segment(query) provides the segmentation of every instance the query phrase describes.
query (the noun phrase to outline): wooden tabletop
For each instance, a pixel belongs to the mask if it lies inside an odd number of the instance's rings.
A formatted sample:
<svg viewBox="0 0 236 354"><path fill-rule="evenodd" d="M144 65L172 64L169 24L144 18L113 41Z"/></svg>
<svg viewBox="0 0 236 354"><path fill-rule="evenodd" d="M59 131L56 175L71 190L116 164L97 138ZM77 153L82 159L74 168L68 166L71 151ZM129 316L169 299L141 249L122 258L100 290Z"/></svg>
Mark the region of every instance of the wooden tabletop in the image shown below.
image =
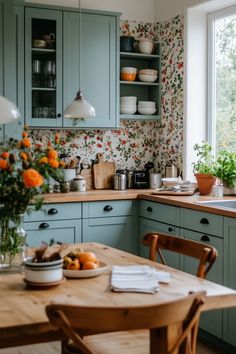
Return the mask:
<svg viewBox="0 0 236 354"><path fill-rule="evenodd" d="M236 305L236 291L183 272L170 268L131 254L96 243L82 244L83 249L95 252L99 260L106 262L110 268L103 274L97 277L86 279L67 279L64 284L44 290L34 290L27 287L23 280L24 273L12 274L0 274L0 348L18 345L22 345L55 340L61 338L61 333L51 326L48 321L45 311L45 306L50 303L62 303L84 305L93 305L124 306L157 304L172 299L176 299L187 294L191 291L207 290L207 298L203 310L231 307ZM129 265L132 264L148 264L159 269L171 272L171 280L170 284L161 284L158 292L154 294L126 293L115 293L109 290L111 267L113 265ZM69 246L74 249L79 246L78 244Z"/></svg>

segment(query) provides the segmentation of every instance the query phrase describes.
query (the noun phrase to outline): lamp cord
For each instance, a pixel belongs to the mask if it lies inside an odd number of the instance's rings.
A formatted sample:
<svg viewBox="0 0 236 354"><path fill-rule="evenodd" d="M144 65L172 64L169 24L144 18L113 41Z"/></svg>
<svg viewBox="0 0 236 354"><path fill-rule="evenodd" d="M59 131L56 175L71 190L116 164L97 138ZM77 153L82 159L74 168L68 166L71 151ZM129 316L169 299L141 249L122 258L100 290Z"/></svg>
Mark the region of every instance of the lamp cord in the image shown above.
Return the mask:
<svg viewBox="0 0 236 354"><path fill-rule="evenodd" d="M82 26L81 23L82 19L81 12L81 0L78 0L79 4L79 90L80 92L81 82L81 76L80 78L81 72L81 62L82 58L81 51L81 30Z"/></svg>

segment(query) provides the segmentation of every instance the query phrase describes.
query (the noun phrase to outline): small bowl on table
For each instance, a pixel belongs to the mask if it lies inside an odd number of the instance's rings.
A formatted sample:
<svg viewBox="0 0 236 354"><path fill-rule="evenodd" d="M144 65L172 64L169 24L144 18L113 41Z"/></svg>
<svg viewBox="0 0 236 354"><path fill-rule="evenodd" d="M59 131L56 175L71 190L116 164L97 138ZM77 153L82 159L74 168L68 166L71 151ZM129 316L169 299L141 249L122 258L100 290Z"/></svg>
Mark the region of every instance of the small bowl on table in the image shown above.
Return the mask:
<svg viewBox="0 0 236 354"><path fill-rule="evenodd" d="M49 285L53 283L57 283L62 281L63 279L63 259L59 259L54 261L48 262L36 263L32 262L32 259L30 259L25 262L24 266L25 278L25 282L31 284L47 284Z"/></svg>

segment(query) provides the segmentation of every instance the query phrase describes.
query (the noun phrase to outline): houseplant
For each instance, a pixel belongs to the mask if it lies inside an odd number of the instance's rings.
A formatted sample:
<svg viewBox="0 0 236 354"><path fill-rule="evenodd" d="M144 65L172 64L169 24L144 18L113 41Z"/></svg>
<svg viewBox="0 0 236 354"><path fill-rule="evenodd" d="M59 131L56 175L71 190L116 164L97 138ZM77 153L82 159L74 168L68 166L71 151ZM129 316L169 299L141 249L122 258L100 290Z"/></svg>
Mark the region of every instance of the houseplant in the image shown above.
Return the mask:
<svg viewBox="0 0 236 354"><path fill-rule="evenodd" d="M45 148L39 144L32 145L26 130L22 134L22 139L18 141L11 139L0 147L0 270L11 267L12 262L16 255L22 253L24 249L26 234L21 226L25 212L34 209L38 210L42 205L43 199L41 193L46 190L46 182L51 174L55 179L59 173L59 167L63 166L59 160L57 152L52 146L51 141Z"/></svg>
<svg viewBox="0 0 236 354"><path fill-rule="evenodd" d="M236 174L236 153L231 151L224 150L219 152L216 162L216 165L215 176L220 179L220 180L224 187L224 195L228 195L235 194Z"/></svg>
<svg viewBox="0 0 236 354"><path fill-rule="evenodd" d="M202 143L198 144L198 143L194 145L194 149L197 153L197 161L193 163L193 171L196 178L198 184L199 192L201 195L205 195L210 193L214 184L216 178L215 175L216 163L214 157L212 153L212 149L211 145L204 141Z"/></svg>

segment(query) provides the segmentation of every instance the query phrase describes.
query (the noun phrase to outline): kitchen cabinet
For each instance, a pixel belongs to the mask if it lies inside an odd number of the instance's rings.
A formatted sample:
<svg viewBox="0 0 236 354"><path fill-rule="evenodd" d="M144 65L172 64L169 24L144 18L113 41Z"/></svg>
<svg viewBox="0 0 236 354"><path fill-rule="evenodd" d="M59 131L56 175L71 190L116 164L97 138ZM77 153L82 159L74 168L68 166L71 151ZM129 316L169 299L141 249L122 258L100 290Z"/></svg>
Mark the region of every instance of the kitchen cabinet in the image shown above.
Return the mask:
<svg viewBox="0 0 236 354"><path fill-rule="evenodd" d="M145 234L149 232L160 232L172 235L179 236L179 208L162 204L141 200L143 201L139 201L139 255L143 257L149 258L149 251L148 247L142 245L142 239ZM179 255L169 251L162 251L168 265L178 269L180 268L180 257Z"/></svg>
<svg viewBox="0 0 236 354"><path fill-rule="evenodd" d="M120 114L120 119L139 120L160 120L160 78L161 74L160 61L160 45L158 44L154 53L152 54L147 54L123 52L120 53L120 68L125 67L134 67L138 69L153 69L158 70L158 77L156 81L152 83L148 82L142 82L137 79L134 81L120 81L120 96L136 96L138 101L155 101L157 110L154 115L143 115L136 113L131 115L125 114Z"/></svg>
<svg viewBox="0 0 236 354"><path fill-rule="evenodd" d="M119 126L117 99L118 85L118 36L119 14L88 10L82 10L80 25L80 15L77 10L43 5L22 4L23 11L25 51L23 61L18 63L18 72L24 72L25 83L21 81L21 90L25 95L25 104L24 108L27 126L43 128L49 127L66 128L113 128ZM63 118L63 112L67 105L73 101L79 88L84 96L95 108L96 118L74 120Z"/></svg>
<svg viewBox="0 0 236 354"><path fill-rule="evenodd" d="M130 199L125 201L113 201L95 202L83 203L82 216L83 214L82 238L83 242L97 242L129 252L134 253L136 252L135 243L137 242L134 236L133 215L134 214L133 207L133 203Z"/></svg>
<svg viewBox="0 0 236 354"><path fill-rule="evenodd" d="M236 260L235 254L236 246L236 219L228 217L225 217L224 220L224 266L224 285L234 289L236 289L236 276L235 278ZM224 309L223 330L223 339L232 345L236 346L236 307L225 310Z"/></svg>
<svg viewBox="0 0 236 354"><path fill-rule="evenodd" d="M24 220L24 226L23 226L27 233L27 244L30 246L39 246L42 240L50 244L61 242L70 243L81 242L82 238L81 233L81 203L69 203L63 204L58 204L45 204L42 210L38 211L34 211L28 215L26 213Z"/></svg>

